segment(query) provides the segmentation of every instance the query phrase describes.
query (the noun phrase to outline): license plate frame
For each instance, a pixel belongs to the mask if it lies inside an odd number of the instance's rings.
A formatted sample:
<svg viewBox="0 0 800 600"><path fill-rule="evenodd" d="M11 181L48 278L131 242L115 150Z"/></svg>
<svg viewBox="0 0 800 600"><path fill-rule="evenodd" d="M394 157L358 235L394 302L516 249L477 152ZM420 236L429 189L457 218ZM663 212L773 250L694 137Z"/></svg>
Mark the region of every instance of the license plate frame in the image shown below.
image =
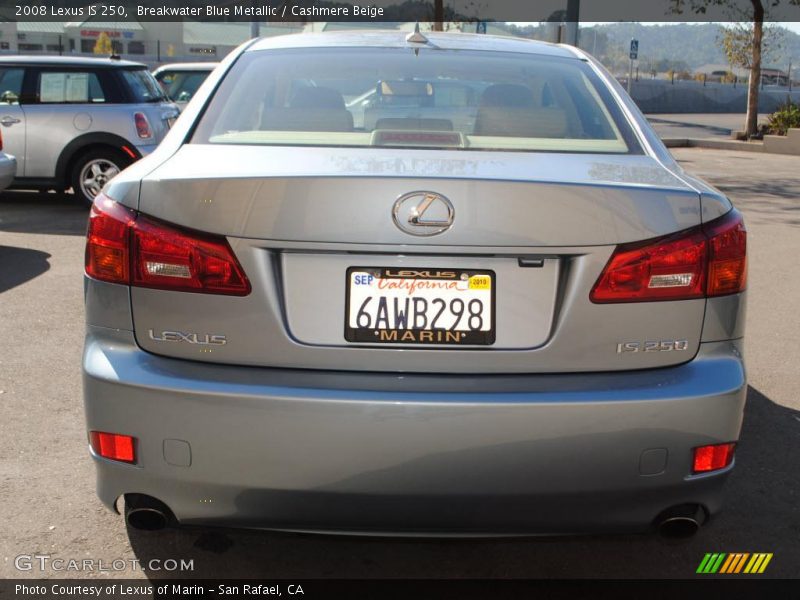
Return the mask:
<svg viewBox="0 0 800 600"><path fill-rule="evenodd" d="M424 347L435 346L442 348L478 348L492 346L496 340L496 296L497 276L493 270L485 269L450 268L352 266L346 269L345 291L344 338L348 343L384 345L391 344L400 344ZM435 328L416 329L412 328L398 329L367 327L353 327L350 322L353 279L353 272L370 274L385 279L451 281L466 281L461 277L466 276L468 283L473 276L489 276L489 308L490 328L486 330L472 330ZM439 273L455 273L455 278L445 279L424 276ZM431 332L432 335L424 334L420 336L421 332ZM389 332L384 335L380 331Z"/></svg>

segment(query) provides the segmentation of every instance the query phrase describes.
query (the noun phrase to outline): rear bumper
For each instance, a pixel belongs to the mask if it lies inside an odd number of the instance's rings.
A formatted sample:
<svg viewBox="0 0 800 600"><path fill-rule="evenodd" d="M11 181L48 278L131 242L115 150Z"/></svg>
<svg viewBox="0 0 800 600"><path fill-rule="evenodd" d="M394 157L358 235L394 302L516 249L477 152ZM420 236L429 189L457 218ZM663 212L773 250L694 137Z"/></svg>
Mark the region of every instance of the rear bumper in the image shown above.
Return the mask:
<svg viewBox="0 0 800 600"><path fill-rule="evenodd" d="M110 507L125 493L149 494L168 504L180 522L298 530L408 534L558 533L645 530L662 510L677 504L700 503L712 513L718 510L727 471L700 477L689 476L692 447L738 439L746 389L744 368L738 342L703 343L697 358L681 367L625 373L549 376L450 376L306 372L210 365L153 356L138 349L130 332L89 327L83 363L87 429L131 434L139 439L137 467L96 458L99 497Z"/></svg>
<svg viewBox="0 0 800 600"><path fill-rule="evenodd" d="M15 157L1 153L0 154L0 191L4 190L10 186L16 176L17 164Z"/></svg>

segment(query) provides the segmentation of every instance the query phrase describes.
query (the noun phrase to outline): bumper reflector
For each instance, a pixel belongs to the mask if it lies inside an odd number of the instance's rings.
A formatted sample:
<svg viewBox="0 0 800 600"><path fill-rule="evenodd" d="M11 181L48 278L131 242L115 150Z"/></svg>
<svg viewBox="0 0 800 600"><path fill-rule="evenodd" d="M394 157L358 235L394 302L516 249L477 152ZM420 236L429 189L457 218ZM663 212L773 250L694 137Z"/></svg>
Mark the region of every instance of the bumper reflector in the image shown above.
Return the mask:
<svg viewBox="0 0 800 600"><path fill-rule="evenodd" d="M692 473L699 473L708 472L725 468L731 464L734 457L735 443L720 444L703 446L694 449L693 466Z"/></svg>
<svg viewBox="0 0 800 600"><path fill-rule="evenodd" d="M132 464L136 462L135 450L136 438L126 435L94 431L90 431L90 444L94 452L100 456L108 459Z"/></svg>

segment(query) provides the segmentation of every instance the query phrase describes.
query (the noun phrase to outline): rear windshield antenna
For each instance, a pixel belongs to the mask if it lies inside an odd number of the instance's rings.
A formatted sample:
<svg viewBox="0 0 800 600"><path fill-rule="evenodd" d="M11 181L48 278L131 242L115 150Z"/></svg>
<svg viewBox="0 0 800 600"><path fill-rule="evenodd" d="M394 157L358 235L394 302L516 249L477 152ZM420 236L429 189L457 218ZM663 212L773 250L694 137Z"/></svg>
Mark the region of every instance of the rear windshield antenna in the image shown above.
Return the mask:
<svg viewBox="0 0 800 600"><path fill-rule="evenodd" d="M406 41L410 43L421 43L426 44L429 40L420 32L419 25L419 21L415 25L415 30L406 37Z"/></svg>

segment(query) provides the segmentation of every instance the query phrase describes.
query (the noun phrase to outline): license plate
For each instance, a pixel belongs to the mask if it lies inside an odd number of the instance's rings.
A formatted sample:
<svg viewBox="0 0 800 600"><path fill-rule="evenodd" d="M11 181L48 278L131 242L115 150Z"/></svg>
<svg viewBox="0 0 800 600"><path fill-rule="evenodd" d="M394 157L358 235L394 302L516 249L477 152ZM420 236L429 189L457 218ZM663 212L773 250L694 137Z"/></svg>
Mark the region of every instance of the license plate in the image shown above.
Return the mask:
<svg viewBox="0 0 800 600"><path fill-rule="evenodd" d="M345 338L348 342L448 345L492 345L495 341L495 275L493 271L456 269L351 267L347 271L345 328Z"/></svg>

